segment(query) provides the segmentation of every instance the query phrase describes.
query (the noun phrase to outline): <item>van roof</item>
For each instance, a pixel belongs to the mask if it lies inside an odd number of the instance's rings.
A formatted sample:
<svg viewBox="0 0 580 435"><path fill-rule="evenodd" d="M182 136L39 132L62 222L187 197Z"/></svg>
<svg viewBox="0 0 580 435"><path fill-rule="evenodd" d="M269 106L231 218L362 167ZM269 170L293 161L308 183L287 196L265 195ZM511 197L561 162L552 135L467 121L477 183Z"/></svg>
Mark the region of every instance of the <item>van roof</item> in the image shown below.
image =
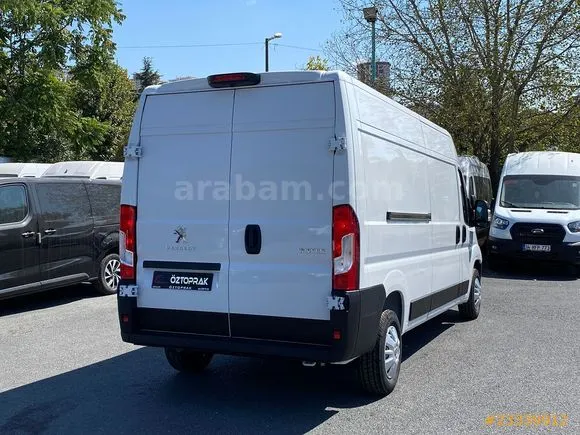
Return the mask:
<svg viewBox="0 0 580 435"><path fill-rule="evenodd" d="M38 177L42 175L52 164L46 163L24 163L12 162L10 163L0 163L0 177Z"/></svg>
<svg viewBox="0 0 580 435"><path fill-rule="evenodd" d="M329 81L350 78L346 73L339 71L333 71L329 72L323 71L287 71L285 72L265 72L259 73L260 77L260 86L277 85L292 84L304 82ZM163 93L170 93L187 92L214 89L209 86L207 78L198 78L179 80L157 85L147 87L144 93L148 94Z"/></svg>
<svg viewBox="0 0 580 435"><path fill-rule="evenodd" d="M305 83L335 81L341 81L354 84L362 88L386 101L392 105L411 115L449 137L451 137L450 133L442 127L425 118L408 108L342 71L283 71L279 72L260 72L260 82L259 86L268 86ZM144 96L158 94L167 94L176 93L215 90L209 86L207 77L203 78L194 78L174 81L158 85L153 85L146 88L142 94ZM241 89L250 87L243 86Z"/></svg>
<svg viewBox="0 0 580 435"><path fill-rule="evenodd" d="M85 161L67 161L53 164L42 176L46 178L51 177L71 177L97 179L120 179L123 173L124 163L120 162Z"/></svg>
<svg viewBox="0 0 580 435"><path fill-rule="evenodd" d="M481 162L477 156L458 156L458 162L459 166L463 173L486 178L490 178L488 167L482 162Z"/></svg>
<svg viewBox="0 0 580 435"><path fill-rule="evenodd" d="M1 178L0 176L0 185L7 184L11 184L21 182L25 182L28 184L45 184L49 183L60 184L66 183L73 184L77 183L94 184L121 185L121 180L115 179L91 179L85 178L63 177L62 178L56 177L23 177Z"/></svg>
<svg viewBox="0 0 580 435"><path fill-rule="evenodd" d="M541 175L565 175L580 176L580 154L565 152L538 151L536 152L525 152L508 155L504 167L504 175L532 174Z"/></svg>

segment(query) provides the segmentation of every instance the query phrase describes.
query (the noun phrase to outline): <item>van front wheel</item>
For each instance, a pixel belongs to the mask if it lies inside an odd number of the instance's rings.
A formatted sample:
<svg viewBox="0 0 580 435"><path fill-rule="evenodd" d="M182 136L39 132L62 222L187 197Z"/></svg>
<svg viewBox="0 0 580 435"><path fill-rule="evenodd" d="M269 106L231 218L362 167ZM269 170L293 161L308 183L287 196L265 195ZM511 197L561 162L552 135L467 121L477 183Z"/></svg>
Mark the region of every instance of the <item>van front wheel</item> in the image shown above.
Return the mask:
<svg viewBox="0 0 580 435"><path fill-rule="evenodd" d="M373 349L367 353L362 355L357 362L357 369L360 382L363 388L370 393L385 396L391 393L394 389L398 379L401 362L401 353L402 349L401 330L399 320L395 312L390 310L384 310L381 316L378 333L375 345Z"/></svg>
<svg viewBox="0 0 580 435"><path fill-rule="evenodd" d="M187 350L171 348L165 348L165 354L168 361L171 366L178 371L183 372L187 372L198 373L203 371L210 363L213 357L212 353L199 352Z"/></svg>

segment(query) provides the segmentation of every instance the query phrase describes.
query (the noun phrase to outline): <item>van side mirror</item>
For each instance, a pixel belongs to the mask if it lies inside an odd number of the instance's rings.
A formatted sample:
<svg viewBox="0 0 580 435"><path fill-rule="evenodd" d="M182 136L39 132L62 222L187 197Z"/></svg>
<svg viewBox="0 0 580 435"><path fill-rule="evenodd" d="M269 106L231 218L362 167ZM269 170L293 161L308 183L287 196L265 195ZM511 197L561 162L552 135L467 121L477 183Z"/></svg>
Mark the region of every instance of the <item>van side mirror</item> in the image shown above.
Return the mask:
<svg viewBox="0 0 580 435"><path fill-rule="evenodd" d="M481 227L486 227L489 221L489 207L486 201L480 200L475 201L475 225Z"/></svg>

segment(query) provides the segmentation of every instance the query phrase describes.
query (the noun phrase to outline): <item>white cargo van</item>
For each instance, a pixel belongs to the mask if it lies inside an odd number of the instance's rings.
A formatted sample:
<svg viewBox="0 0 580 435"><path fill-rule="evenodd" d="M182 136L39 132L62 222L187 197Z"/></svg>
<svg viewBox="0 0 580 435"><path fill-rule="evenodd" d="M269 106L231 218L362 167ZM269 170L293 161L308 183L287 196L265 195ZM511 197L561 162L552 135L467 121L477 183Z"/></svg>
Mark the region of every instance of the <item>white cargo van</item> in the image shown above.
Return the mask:
<svg viewBox="0 0 580 435"><path fill-rule="evenodd" d="M126 152L121 205L121 280L118 302L122 340L133 344L164 347L168 361L178 370L199 371L206 367L214 353L286 357L309 363L350 363L358 369L363 386L372 393L387 394L396 386L401 360L401 334L458 304L463 315L471 320L479 315L481 296L481 253L474 233L452 137L444 130L343 73L291 72L255 74L235 73L148 87L141 97ZM479 202L477 214L486 220L487 207Z"/></svg>
<svg viewBox="0 0 580 435"><path fill-rule="evenodd" d="M498 259L512 257L532 260L559 261L576 266L580 266L580 154L561 152L526 152L508 155L501 175L490 233L489 244L490 264L496 264Z"/></svg>

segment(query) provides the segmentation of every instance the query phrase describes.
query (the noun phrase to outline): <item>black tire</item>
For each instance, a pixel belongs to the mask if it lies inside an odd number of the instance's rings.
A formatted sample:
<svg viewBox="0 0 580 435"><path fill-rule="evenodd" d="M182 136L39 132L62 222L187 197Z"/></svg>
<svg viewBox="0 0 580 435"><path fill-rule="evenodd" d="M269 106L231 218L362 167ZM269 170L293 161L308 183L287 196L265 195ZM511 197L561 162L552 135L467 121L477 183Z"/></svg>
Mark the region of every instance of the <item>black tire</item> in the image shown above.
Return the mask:
<svg viewBox="0 0 580 435"><path fill-rule="evenodd" d="M360 383L364 390L372 394L383 396L390 394L394 389L397 382L400 370L402 345L400 323L396 313L390 310L384 310L380 320L378 334L375 345L372 350L367 353L362 355L357 362L357 370ZM385 361L385 350L387 334L392 326L396 331L398 340L397 351L394 352L395 364L390 373L387 372Z"/></svg>
<svg viewBox="0 0 580 435"><path fill-rule="evenodd" d="M203 371L210 363L213 357L212 353L199 352L172 348L165 348L165 355L170 365L176 370L181 372L198 373Z"/></svg>
<svg viewBox="0 0 580 435"><path fill-rule="evenodd" d="M474 320L478 318L481 308L481 278L478 270L474 268L473 272L469 297L468 302L458 305L460 316L467 320Z"/></svg>
<svg viewBox="0 0 580 435"><path fill-rule="evenodd" d="M120 262L119 255L115 253L106 255L101 261L99 268L99 274L95 286L96 290L103 295L109 295L117 293L119 281L120 277L118 267L120 267ZM110 276L114 272L117 276Z"/></svg>

